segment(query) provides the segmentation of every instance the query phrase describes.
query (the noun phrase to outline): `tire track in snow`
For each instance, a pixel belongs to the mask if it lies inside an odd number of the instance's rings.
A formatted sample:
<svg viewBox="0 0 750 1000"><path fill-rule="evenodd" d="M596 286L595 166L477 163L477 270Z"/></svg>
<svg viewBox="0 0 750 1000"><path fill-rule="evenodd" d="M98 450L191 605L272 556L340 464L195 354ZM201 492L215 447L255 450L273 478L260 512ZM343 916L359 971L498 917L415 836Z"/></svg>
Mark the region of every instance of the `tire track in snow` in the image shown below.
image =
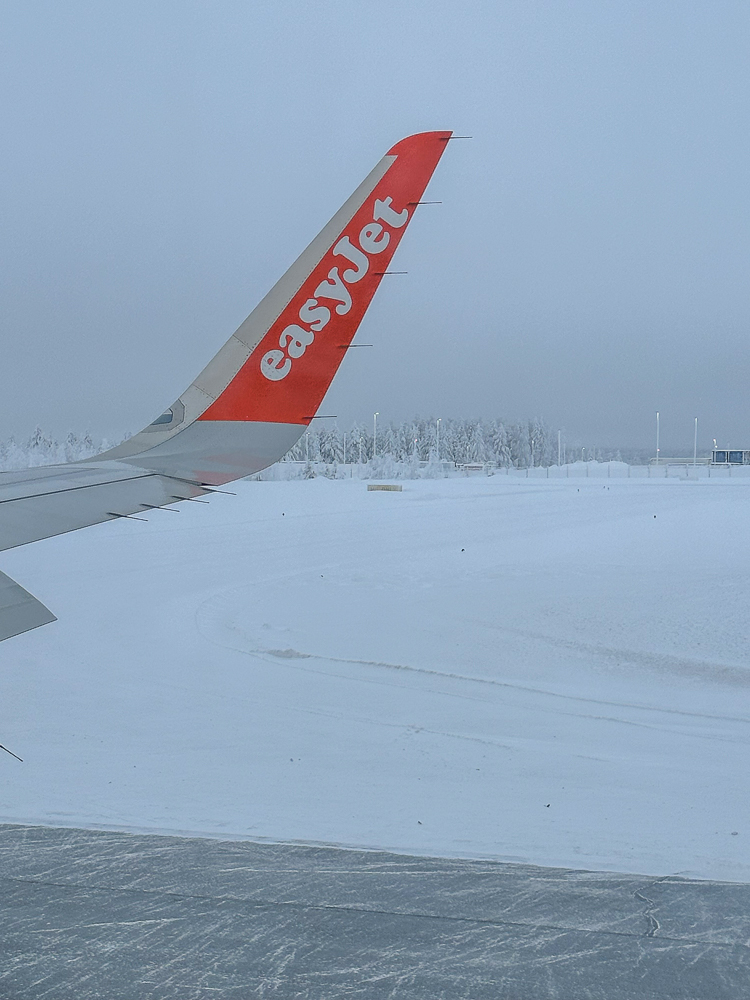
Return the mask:
<svg viewBox="0 0 750 1000"><path fill-rule="evenodd" d="M749 717L693 712L680 709L617 701L563 693L544 688L430 668L384 661L340 657L301 651L292 648L272 649L258 645L258 640L246 634L235 625L225 622L216 614L215 599L227 595L214 595L196 609L196 624L200 633L211 643L276 664L282 662L292 669L355 681L391 685L386 681L379 681L373 678L358 677L317 667L303 665L300 661L312 661L417 675L461 683L514 691L541 697L614 709L633 710L652 714L750 725ZM671 732L670 728L616 717L589 714L585 717ZM447 696L473 700L484 700L480 697L454 693ZM683 734L713 739L723 739L713 733L708 737L698 733ZM736 738L726 737L729 741L734 742Z"/></svg>
<svg viewBox="0 0 750 1000"><path fill-rule="evenodd" d="M586 654L596 658L614 661L618 666L629 663L649 669L659 669L696 679L722 682L741 687L750 687L750 670L741 666L733 666L723 663L679 657L664 653L649 653L626 649L620 649L550 636L543 633L528 631L481 620L474 620L475 624L492 631L504 633L526 640L531 640L544 643L553 647Z"/></svg>

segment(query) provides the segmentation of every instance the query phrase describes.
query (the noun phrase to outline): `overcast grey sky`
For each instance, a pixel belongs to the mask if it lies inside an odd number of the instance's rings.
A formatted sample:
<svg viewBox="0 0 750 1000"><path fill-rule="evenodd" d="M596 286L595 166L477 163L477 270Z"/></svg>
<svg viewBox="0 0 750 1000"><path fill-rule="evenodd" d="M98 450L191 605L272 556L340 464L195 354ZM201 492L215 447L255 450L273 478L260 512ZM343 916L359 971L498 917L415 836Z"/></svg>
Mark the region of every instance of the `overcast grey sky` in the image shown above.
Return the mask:
<svg viewBox="0 0 750 1000"><path fill-rule="evenodd" d="M657 408L662 414L662 452L692 443L693 417L699 416L703 447L713 438L749 447L750 81L750 3L734 2L407 2L37 2L0 4L2 336L0 436L28 434L37 423L58 433L74 428L112 437L140 429L180 393L394 141L416 131L449 128L474 139L450 144L428 191L444 204L419 210L395 262L410 274L388 280L374 300L358 338L376 347L348 355L323 406L342 421L415 416L538 416L588 444L650 445Z"/></svg>

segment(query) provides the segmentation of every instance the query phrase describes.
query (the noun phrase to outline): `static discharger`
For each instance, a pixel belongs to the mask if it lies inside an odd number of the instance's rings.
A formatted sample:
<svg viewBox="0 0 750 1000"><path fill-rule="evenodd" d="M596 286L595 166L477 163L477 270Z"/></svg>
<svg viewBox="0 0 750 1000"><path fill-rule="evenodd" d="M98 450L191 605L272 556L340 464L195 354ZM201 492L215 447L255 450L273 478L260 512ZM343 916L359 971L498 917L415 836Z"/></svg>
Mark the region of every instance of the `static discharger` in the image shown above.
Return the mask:
<svg viewBox="0 0 750 1000"><path fill-rule="evenodd" d="M367 484L367 491L380 491L401 492L403 489L402 485L398 484Z"/></svg>

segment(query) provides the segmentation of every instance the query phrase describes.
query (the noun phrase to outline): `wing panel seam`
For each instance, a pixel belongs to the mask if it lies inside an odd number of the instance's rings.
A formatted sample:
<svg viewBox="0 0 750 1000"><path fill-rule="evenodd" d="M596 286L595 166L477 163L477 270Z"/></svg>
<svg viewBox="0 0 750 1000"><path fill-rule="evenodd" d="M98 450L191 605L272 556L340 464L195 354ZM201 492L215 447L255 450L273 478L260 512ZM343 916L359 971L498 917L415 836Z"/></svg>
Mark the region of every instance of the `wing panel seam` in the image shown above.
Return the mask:
<svg viewBox="0 0 750 1000"><path fill-rule="evenodd" d="M142 475L130 476L107 480L103 482L86 484L57 490L53 490L0 500L0 504L7 504L27 500L31 500L56 495L83 490L94 489L98 487L114 485L118 483L133 482L149 478L172 478L162 476L158 473L146 473Z"/></svg>

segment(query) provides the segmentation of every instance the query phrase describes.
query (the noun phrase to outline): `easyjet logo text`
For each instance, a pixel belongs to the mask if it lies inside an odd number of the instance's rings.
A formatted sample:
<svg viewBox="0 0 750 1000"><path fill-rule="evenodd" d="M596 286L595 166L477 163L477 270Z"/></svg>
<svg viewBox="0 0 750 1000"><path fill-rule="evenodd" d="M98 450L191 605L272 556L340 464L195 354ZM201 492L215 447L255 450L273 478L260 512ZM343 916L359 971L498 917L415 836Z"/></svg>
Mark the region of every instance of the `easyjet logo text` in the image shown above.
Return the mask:
<svg viewBox="0 0 750 1000"><path fill-rule="evenodd" d="M322 281L300 309L298 315L299 322L286 326L279 336L279 348L270 350L260 359L260 371L270 381L281 381L291 372L294 361L303 356L315 337L330 321L333 307L337 315L345 315L350 311L353 301L349 286L355 285L368 273L371 255L383 253L390 243L391 235L383 226L400 229L408 222L409 215L406 207L397 213L392 207L392 197L375 200L373 219L361 229L356 246L346 235L333 246L333 256L344 258L350 266L333 267L328 273L327 279Z"/></svg>

